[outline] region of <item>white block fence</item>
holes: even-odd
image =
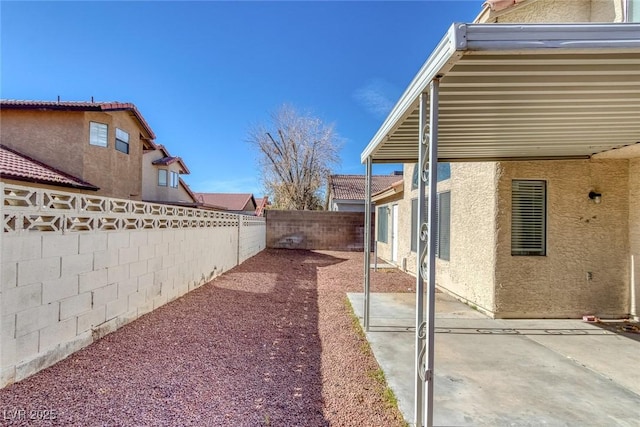
[[[69,193],[0,183],[0,204],[2,211],[0,274],[0,387],[19,381],[53,364],[108,333],[207,282],[216,276],[236,266],[265,248],[266,228],[263,218],[190,208],[99,197],[88,194]]]

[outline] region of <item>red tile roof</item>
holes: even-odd
[[[258,216],[263,216],[264,209],[268,206],[270,205],[270,204],[268,200],[268,196],[263,197],[255,199],[257,208],[256,207],[255,215]]]
[[[234,211],[243,211],[249,201],[253,201],[254,208],[248,210],[254,210],[256,205],[255,199],[251,193],[194,193],[198,201],[202,202],[206,205],[211,205],[224,208],[225,210]]]
[[[171,156],[166,148],[162,145],[157,145],[156,148],[162,151],[164,157],[156,160],[151,163],[154,165],[163,165],[167,166],[173,163],[178,162],[182,168],[184,174],[190,174],[189,170],[184,162],[181,157],[177,157]]]
[[[365,200],[365,175],[330,175],[329,180],[329,190],[333,199],[348,200]],[[394,183],[401,179],[401,175],[372,175],[372,194],[374,194],[388,188]]]
[[[16,100],[0,99],[0,109],[30,109],[53,110],[57,110],[96,111],[115,111],[124,110],[131,111],[144,130],[148,133],[151,139],[157,138],[154,133],[144,118],[140,113],[134,104],[130,103],[112,102],[94,102],[72,101],[45,101],[23,100]]]
[[[65,173],[7,147],[0,145],[0,177],[28,182],[62,186],[97,191],[99,188],[89,183]]]

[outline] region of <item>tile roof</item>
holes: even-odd
[[[134,104],[130,103],[115,102],[94,102],[72,101],[45,101],[23,100],[18,100],[0,99],[0,109],[30,109],[57,110],[96,111],[115,111],[124,110],[131,111],[144,130],[148,133],[151,139],[157,138],[154,133],[144,118],[140,113]]]
[[[223,208],[230,211],[243,211],[248,202],[251,201],[256,205],[254,197],[251,193],[194,193],[198,201],[202,202],[206,205],[211,205]]]
[[[73,176],[65,173],[7,147],[0,145],[0,176],[4,178],[28,182],[62,186],[96,191],[100,188]]]
[[[348,200],[365,200],[365,175],[330,175],[329,180],[329,187],[330,193],[333,199]],[[374,194],[388,188],[403,177],[395,175],[372,175],[372,194]]]
[[[256,204],[256,210],[255,215],[258,216],[263,216],[264,209],[271,204],[268,200],[268,196],[265,196],[261,198],[255,198]]]
[[[169,165],[175,162],[179,162],[179,163],[183,170],[184,171],[180,173],[191,174],[188,168],[184,162],[181,157],[175,156],[171,156],[165,146],[160,144],[156,145],[156,149],[161,151],[164,156],[163,158],[153,161],[152,164],[157,165]]]

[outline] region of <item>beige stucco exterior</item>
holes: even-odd
[[[143,131],[136,120],[126,111],[95,112],[91,111],[79,111],[2,109],[0,116],[0,125],[2,129],[0,136],[1,143],[35,159],[99,187],[97,195],[140,200],[142,195],[142,163],[143,143],[140,136]],[[107,148],[89,144],[90,126],[91,120],[108,125],[108,139]],[[115,150],[115,137],[116,127],[129,133],[129,155]]]
[[[477,22],[484,23],[539,23],[562,22],[623,22],[623,0],[525,0],[519,4],[500,11],[495,11],[486,10],[478,16]]]
[[[503,318],[580,317],[587,314],[608,317],[638,316],[640,309],[640,144],[595,155],[589,160],[465,163],[451,163],[451,178],[438,183],[438,193],[451,191],[450,260],[436,259],[436,278],[438,287],[490,315]],[[486,6],[476,22],[491,23],[614,22],[623,22],[623,0],[523,0],[502,10],[492,11]],[[542,180],[546,182],[546,254],[542,256],[512,256],[511,241],[512,225],[512,181],[521,180]],[[404,164],[404,193],[393,199],[378,199],[377,205],[391,208],[394,203],[399,207],[398,257],[395,263],[412,274],[416,273],[416,254],[411,251],[411,200],[417,197],[417,190],[411,189],[414,164]],[[387,243],[377,242],[378,256],[391,262],[391,237]],[[591,190],[602,193],[602,202],[597,204],[587,196]],[[389,231],[393,220],[389,217]]]
[[[153,162],[165,156],[162,149],[146,151],[143,156],[142,175],[142,197],[144,201],[178,203],[192,203],[196,202],[185,188],[183,183],[179,183],[178,187],[172,187],[169,185],[171,171],[180,174],[187,172],[182,167],[178,161],[172,163],[168,165],[154,165]],[[167,170],[167,185],[163,186],[159,185],[158,172],[160,169]]]
[[[450,259],[436,261],[438,287],[490,315],[503,318],[578,317],[589,314],[605,317],[621,317],[637,313],[638,299],[638,280],[632,281],[632,259],[636,260],[633,273],[639,277],[640,239],[640,158],[558,161],[451,163],[451,179],[438,182],[438,193],[451,191]],[[547,252],[545,256],[511,256],[511,186],[514,179],[544,180],[547,184]],[[416,253],[411,251],[411,200],[417,197],[417,190],[410,190],[414,164],[405,164],[405,192],[390,199],[378,200],[377,206],[387,207],[389,238],[387,242],[377,242],[378,256],[391,263],[392,225],[391,206],[397,204],[399,208],[398,258],[394,263],[412,274],[416,273]],[[587,195],[592,189],[602,193],[602,203],[596,204]]]
[[[497,235],[496,290],[495,315],[501,317],[580,317],[586,314],[593,314],[605,317],[621,317],[628,313],[629,267],[629,160],[575,160],[570,161],[522,162],[503,162],[499,164]],[[547,256],[511,256],[511,182],[515,179],[534,179],[547,181]],[[591,189],[603,193],[602,202],[597,204],[587,196]]]

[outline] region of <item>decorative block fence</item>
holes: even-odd
[[[102,336],[207,282],[221,273],[234,267],[265,248],[266,228],[263,218],[198,209],[99,197],[87,194],[62,192],[0,183],[2,218],[0,273],[0,387],[25,378],[81,349]]]

